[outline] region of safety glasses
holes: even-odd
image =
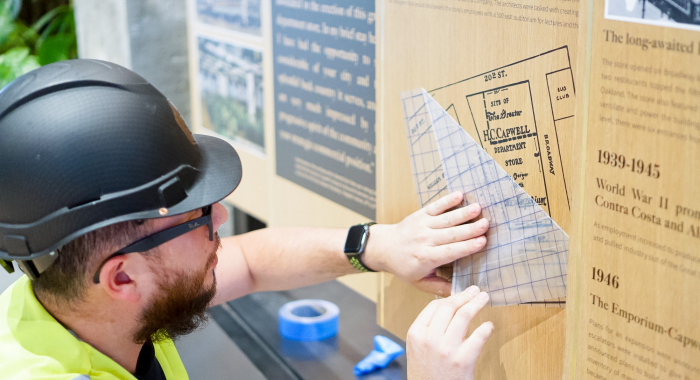
[[[99,284],[99,278],[101,270],[107,261],[115,257],[131,253],[138,253],[145,252],[176,238],[205,225],[208,226],[210,242],[214,240],[214,231],[212,218],[211,214],[212,210],[212,206],[210,205],[202,208],[202,216],[151,235],[137,241],[112,254],[103,261],[98,268],[93,278],[94,284]]]

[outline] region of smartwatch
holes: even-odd
[[[361,256],[364,252],[369,235],[369,227],[377,223],[372,222],[368,223],[352,226],[349,230],[344,249],[344,251],[353,267],[362,272],[377,272],[364,265],[361,259]]]

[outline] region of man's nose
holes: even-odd
[[[227,210],[224,206],[219,203],[212,204],[212,219],[214,230],[218,232],[219,227],[227,221],[229,216]]]

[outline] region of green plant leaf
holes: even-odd
[[[30,49],[27,47],[16,47],[7,51],[7,52],[0,56],[0,62],[11,63],[15,62],[19,62],[26,58],[30,53]]]
[[[40,67],[39,63],[36,56],[30,55],[30,49],[27,47],[16,47],[9,50],[4,54],[0,55],[0,87],[4,87],[16,78],[30,71]]]
[[[10,16],[4,13],[0,13],[0,45],[9,39],[10,34],[15,30],[15,25]]]
[[[58,35],[50,36],[45,39],[39,48],[38,55],[39,63],[42,65],[73,58],[71,54],[76,44],[76,39],[74,34],[59,34]]]
[[[3,8],[2,11],[5,12],[11,16],[12,20],[16,19],[21,9],[22,4],[22,0],[3,0],[3,4],[1,5],[0,6]]]
[[[1,54],[15,47],[29,47],[33,53],[35,50],[35,46],[38,35],[31,29],[18,20],[10,21],[7,15],[0,12],[0,54]]]
[[[75,29],[72,24],[73,19],[74,21],[74,16],[73,11],[69,9],[69,10],[63,13],[61,19],[61,23],[58,32],[62,34],[66,33],[70,33],[70,31],[75,30]]]
[[[63,5],[55,8],[51,10],[44,15],[30,27],[38,33],[42,30],[41,29],[43,28],[57,16],[68,11],[72,13],[72,9],[67,5]]]
[[[14,17],[22,0],[0,0],[0,87],[4,87],[17,77],[42,65],[77,57],[77,39],[75,31],[75,22],[72,4],[59,6],[49,11],[30,27]]]
[[[40,50],[42,45],[46,39],[53,35],[70,34],[75,35],[74,12],[70,6],[59,6],[49,12],[33,25],[31,29],[36,33],[41,33],[38,37],[36,41],[37,50]],[[75,56],[77,58],[77,52]],[[75,50],[77,51],[77,46]]]

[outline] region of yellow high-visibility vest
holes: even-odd
[[[67,380],[137,380],[132,374],[111,359],[84,342],[80,341],[50,315],[36,298],[28,278],[24,275],[0,295],[0,377],[4,380],[30,380],[34,379]],[[172,340],[160,343],[154,343],[155,354],[168,380],[188,380],[187,373]]]

